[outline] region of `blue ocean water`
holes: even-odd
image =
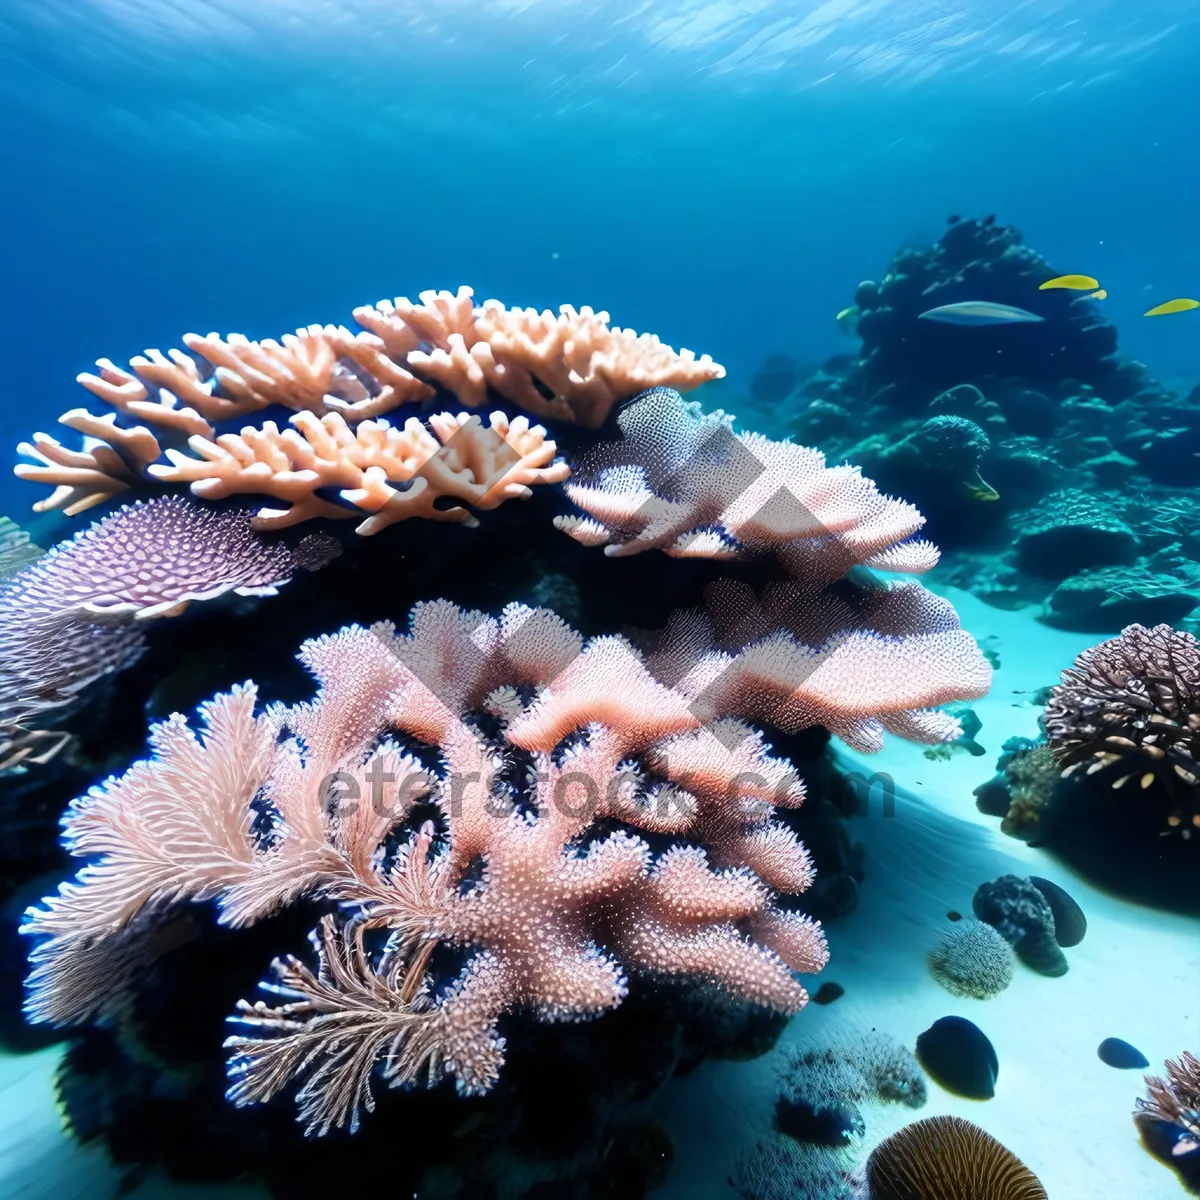
[[[20,382],[21,409],[50,416],[71,402],[74,375],[98,358],[174,343],[184,329],[267,335],[313,321],[341,320],[354,304],[463,282],[515,305],[593,304],[622,324],[710,354],[742,378],[773,350],[817,361],[842,347],[833,320],[860,279],[876,277],[900,243],[933,239],[949,213],[998,213],[1052,259],[1105,279],[1125,350],[1165,375],[1197,369],[1194,330],[1182,323],[1137,321],[1146,300],[1191,294],[1199,269],[1194,65],[1200,22],[1193,0],[1026,3],[742,0],[628,3],[464,0],[248,4],[183,0],[10,0],[0,22],[4,172],[3,377]],[[9,441],[27,426],[9,403],[0,430]]]
[[[0,1195],[125,1195],[303,1196],[394,1177],[414,1197],[634,1200],[641,1196],[892,1200],[865,1164],[877,1145],[920,1116],[973,1121],[1025,1160],[1051,1198],[1180,1196],[1200,1178],[1200,1067],[1134,1129],[1142,1073],[1106,1066],[1094,1049],[1106,1038],[1127,1039],[1152,1066],[1197,1052],[1197,789],[1190,738],[1199,722],[1200,474],[1200,310],[1144,317],[1155,304],[1200,295],[1200,0],[248,0],[8,0],[0,9],[0,446],[0,510],[48,547],[104,513],[26,515],[40,489],[11,475],[19,442],[42,430],[88,400],[75,375],[210,330],[264,339],[313,323],[349,324],[355,306],[466,284],[511,306],[586,305],[725,366],[688,398],[739,415],[738,427],[815,446],[921,507],[946,555],[927,579],[994,669],[992,684],[937,702],[965,731],[948,746],[918,746],[900,722],[879,755],[856,722],[827,722],[835,750],[797,723],[774,737],[776,751],[803,765],[810,798],[795,828],[815,854],[832,961],[795,1020],[728,1014],[696,996],[665,1016],[634,986],[614,1022],[504,1026],[512,1062],[493,1101],[392,1101],[326,1152],[304,1149],[288,1093],[262,1117],[221,1101],[220,1041],[232,1002],[195,1000],[213,976],[247,996],[275,953],[305,953],[318,905],[244,936],[209,930],[192,959],[145,967],[135,1008],[71,1042],[22,1023],[20,911],[72,875],[56,824],[70,799],[149,755],[144,726],[253,676],[265,702],[309,699],[313,684],[290,660],[300,640],[444,597],[466,610],[546,603],[587,636],[655,628],[701,599],[723,565],[539,543],[507,506],[480,514],[485,550],[445,525],[413,520],[363,548],[347,531],[339,564],[291,583],[279,599],[226,598],[153,635],[143,659],[61,709],[74,747],[46,767],[0,768],[4,933],[0,1007]],[[924,254],[969,227],[987,280],[1008,269],[988,233],[1011,225],[1052,271],[1094,277],[1105,293],[1093,306],[1120,346],[1116,384],[1031,364],[1012,377],[973,365],[945,340],[871,375],[864,281],[902,274],[905,248]],[[1128,742],[1093,746],[1089,699],[1056,711],[1047,691],[1077,658],[1134,623],[1161,629],[1154,645],[1122,643]],[[9,745],[8,692],[36,687],[13,662],[33,626],[11,585],[0,604],[0,751]],[[997,1062],[977,1099],[953,1074],[989,1071],[987,1053],[951,1048],[948,1074],[920,1040],[945,1016],[977,1021]],[[1060,790],[1048,743],[1102,769],[1103,793]],[[988,961],[1004,985],[961,976],[926,965],[933,944]],[[1141,714],[1152,706],[1183,747],[1164,780]],[[588,479],[589,433],[547,422],[579,479]],[[462,965],[461,944],[430,970],[439,1003]],[[1005,916],[984,918],[976,888],[1005,879]],[[417,1165],[391,1176],[396,1130],[408,1130]],[[1087,941],[1068,942],[1072,896],[1088,915]],[[889,810],[851,793],[866,778],[882,780]],[[974,300],[1041,304],[1034,285]],[[920,557],[910,528],[880,546]],[[268,844],[266,801],[254,799],[255,837]],[[497,737],[500,703],[470,726]],[[477,861],[459,882],[464,893],[488,876]],[[664,853],[670,836],[655,828],[645,855]],[[616,954],[599,934],[588,962]]]

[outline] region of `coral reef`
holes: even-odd
[[[873,1031],[844,1037],[829,1045],[804,1049],[792,1045],[785,1052],[779,1069],[780,1093],[776,1105],[773,1134],[742,1149],[729,1185],[745,1200],[792,1200],[797,1197],[810,1197],[814,1200],[848,1200],[856,1194],[852,1182],[856,1148],[867,1128],[859,1105],[894,1102],[914,1109],[922,1107],[927,1097],[925,1081],[912,1053],[885,1035]]]
[[[1120,635],[1083,651],[1051,694],[1046,712],[1046,734],[1065,774],[1083,769],[1088,775],[1114,768],[1112,787],[1119,788],[1136,778],[1142,791],[1157,782],[1170,801],[1166,825],[1186,837],[1200,829],[1200,776],[1195,757],[1200,748],[1200,644],[1194,636],[1162,624],[1151,629],[1131,624]]]
[[[973,900],[973,910],[979,919],[994,927],[1013,948],[1024,963],[1041,974],[1056,977],[1067,973],[1068,964],[1056,940],[1053,912],[1044,895],[1030,880],[1013,875],[1005,875],[979,886]]]
[[[47,760],[64,747],[66,733],[28,729],[27,721],[67,704],[102,676],[126,667],[142,650],[146,620],[180,614],[194,601],[212,599],[228,592],[244,595],[271,595],[297,571],[319,569],[337,552],[337,544],[322,535],[310,535],[293,548],[267,541],[251,530],[251,516],[244,510],[215,511],[178,497],[164,497],[126,506],[59,545],[0,584],[0,770]]]
[[[313,1072],[300,1095],[303,1119],[314,1132],[356,1122],[376,1056],[383,1051],[391,1080],[449,1071],[467,1093],[491,1087],[504,1056],[494,1025],[500,1013],[520,1003],[550,1020],[594,1014],[619,1003],[627,988],[621,965],[652,973],[697,975],[764,1006],[794,1011],[806,998],[779,956],[798,969],[819,970],[826,954],[818,926],[772,905],[768,887],[801,892],[810,878],[807,855],[785,828],[769,819],[771,803],[798,804],[803,788],[732,713],[704,721],[691,712],[687,694],[658,683],[631,647],[618,638],[587,645],[549,613],[512,606],[501,623],[435,603],[415,610],[412,635],[352,629],[307,645],[302,657],[323,686],[316,703],[255,715],[252,687],[218,698],[206,709],[203,741],[178,716],[154,730],[156,757],[76,804],[66,826],[73,851],[104,858],[28,919],[28,932],[48,939],[37,948],[29,1011],[40,1020],[78,1020],[119,1006],[123,980],[147,945],[141,927],[170,902],[219,896],[225,924],[245,925],[301,895],[315,893],[360,906],[360,916],[343,929],[327,917],[320,928],[321,974],[290,957],[276,964],[277,978],[294,1001],[278,1009],[247,1004],[242,1015],[257,1035],[234,1039],[233,1099],[266,1100],[296,1072]],[[462,718],[470,711],[489,711],[508,747],[529,752],[537,772],[529,810],[513,806],[498,751]],[[574,851],[598,815],[652,832],[696,836],[702,845],[677,846],[652,861],[646,842],[622,830]],[[436,1000],[426,991],[426,966],[439,942],[474,950],[459,979]],[[377,850],[432,788],[448,842],[434,854],[435,826],[425,822],[383,861]],[[448,770],[440,782],[382,734],[389,729],[441,748]],[[391,806],[329,807],[348,787],[358,801],[380,776],[404,781]],[[731,779],[747,771],[760,781],[732,812],[724,798]],[[621,765],[639,754],[665,781],[651,789]],[[363,939],[377,927],[393,930],[388,949],[377,960]],[[346,1056],[338,1033],[357,1011],[354,1053]],[[255,836],[255,796],[272,812],[266,833]],[[485,875],[471,886],[472,865],[482,855]],[[153,807],[140,802],[147,789],[161,798]],[[526,703],[518,688],[543,689]]]
[[[1047,1200],[1047,1193],[1033,1173],[1010,1151],[980,1127],[959,1117],[939,1116],[915,1122],[885,1140],[871,1153],[866,1171],[869,1200]]]
[[[1134,1119],[1145,1144],[1159,1157],[1174,1168],[1193,1191],[1200,1187],[1200,1059],[1186,1050],[1178,1060],[1166,1060],[1166,1078],[1146,1076],[1147,1097],[1137,1099]]]
[[[426,425],[414,417],[396,428],[383,415],[405,404],[434,398],[439,387],[472,409],[497,396],[538,417],[599,427],[615,404],[651,386],[691,388],[725,373],[710,357],[676,353],[656,338],[609,326],[608,314],[564,306],[559,314],[507,308],[493,300],[475,307],[469,287],[454,293],[425,292],[416,305],[403,297],[354,310],[366,333],[314,324],[282,339],[256,342],[239,335],[184,335],[187,351],[148,351],[123,369],[106,358],[78,381],[117,411],[104,416],[73,408],[59,422],[85,436],[82,450],[72,450],[40,432],[19,450],[34,462],[16,467],[17,476],[53,485],[55,492],[35,508],[62,508],[71,516],[145,480],[190,484],[194,494],[211,499],[235,493],[263,494],[290,503],[290,510],[263,509],[260,527],[354,513],[316,494],[319,489],[337,489],[349,505],[375,515],[359,529],[366,534],[409,515],[433,516],[436,496],[449,496],[485,509],[538,483],[560,481],[566,469],[551,464],[557,449],[541,427],[493,412],[488,429],[464,414],[441,413]],[[219,435],[215,426],[271,409],[292,410],[291,429],[281,430],[274,421]],[[464,520],[470,515],[459,507],[438,519]]]
[[[915,536],[925,521],[915,507],[884,495],[854,467],[826,467],[824,456],[815,450],[750,433],[734,434],[731,419],[720,413],[705,415],[675,392],[661,387],[647,393],[617,415],[624,441],[598,446],[576,464],[566,493],[588,516],[556,519],[558,527],[585,545],[604,545],[607,555],[622,556],[657,548],[674,557],[731,558],[746,553],[773,551],[790,573],[810,579],[838,579],[856,565],[917,574],[937,563],[937,549]]]
[[[997,765],[998,773],[993,779],[975,789],[978,807],[983,811],[1002,817],[1001,830],[1006,834],[1024,841],[1035,842],[1042,836],[1043,817],[1054,796],[1061,774],[1056,754],[1047,743],[1023,738],[1010,738],[1004,744]]]
[[[1136,556],[1139,542],[1130,527],[1104,501],[1076,489],[1065,489],[1052,493],[1021,515],[1016,524],[1015,552],[1018,569],[1034,575],[1059,580],[1087,569],[1130,563]]]
[[[790,396],[771,404],[770,411],[790,413],[784,427],[805,444],[821,448],[828,460],[854,462],[885,491],[902,495],[926,516],[925,532],[945,553],[944,577],[1003,607],[1042,603],[1042,619],[1061,628],[1113,633],[1125,624],[1181,621],[1200,604],[1200,546],[1195,538],[1197,501],[1179,486],[1193,483],[1200,436],[1195,399],[1174,394],[1117,351],[1116,331],[1092,298],[1038,286],[1055,272],[1011,226],[956,220],[934,246],[903,248],[879,283],[863,282],[855,297],[861,346],[855,355],[836,355],[814,372],[778,362],[772,376],[773,395],[791,378]],[[928,308],[962,299],[982,299],[1015,305],[1045,318],[1035,325],[967,329],[918,319]]]
[[[928,953],[928,964],[932,974],[939,984],[954,995],[988,999],[1004,991],[1012,981],[1012,951],[1007,941],[995,928],[979,920],[961,920],[942,932],[937,943]]]
[[[772,1134],[744,1148],[739,1155],[728,1184],[742,1200],[853,1200],[856,1193],[852,1183],[852,1166],[844,1160],[844,1155],[821,1145],[799,1142],[788,1136]]]
[[[778,1126],[786,1132],[788,1123],[803,1111],[810,1117],[823,1111],[845,1110],[850,1125],[862,1125],[862,1119],[855,1106],[868,1102],[898,1103],[911,1108],[922,1108],[927,1098],[925,1081],[915,1058],[909,1050],[886,1035],[873,1032],[843,1037],[829,1045],[806,1049],[788,1047],[779,1070],[781,1088],[776,1117]],[[850,1137],[838,1137],[832,1144],[844,1144]],[[818,1138],[809,1134],[799,1139],[816,1142]]]

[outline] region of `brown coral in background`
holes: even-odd
[[[433,435],[415,418],[394,429],[383,416],[402,405],[434,398],[436,384],[473,409],[498,396],[532,415],[597,427],[615,404],[651,386],[691,388],[725,373],[710,357],[674,352],[654,337],[610,327],[608,314],[563,306],[558,316],[530,309],[508,309],[494,300],[476,308],[469,287],[455,293],[424,292],[416,304],[403,297],[354,310],[366,333],[315,324],[277,340],[252,341],[240,335],[184,335],[188,352],[148,350],[123,369],[106,358],[78,381],[117,411],[104,416],[73,408],[59,422],[85,435],[82,450],[70,449],[42,432],[18,449],[34,462],[16,467],[17,475],[56,488],[36,509],[62,508],[72,516],[150,477],[166,482],[188,482],[199,497],[254,492],[289,501],[288,511],[263,510],[262,527],[322,516],[353,515],[313,493],[319,488],[338,488],[347,502],[377,516],[361,530],[368,533],[405,515],[431,515],[437,495],[497,503],[535,483],[564,479],[566,470],[551,467],[555,444],[525,418],[492,414],[490,439],[448,413],[430,423]],[[270,408],[293,410],[292,429],[281,431],[274,421],[219,435],[214,427]],[[450,438],[469,444],[461,464],[442,451]],[[511,449],[482,473],[476,468],[503,443]],[[179,452],[185,441],[196,457]]]
[[[1117,637],[1084,650],[1051,693],[1046,712],[1046,734],[1066,775],[1082,768],[1090,775],[1114,766],[1114,789],[1135,781],[1143,789],[1158,780],[1173,803],[1167,825],[1187,838],[1200,829],[1200,662],[1200,642],[1192,635],[1162,624],[1150,629],[1131,624]]]
[[[1047,1193],[1033,1173],[1012,1152],[978,1126],[955,1116],[932,1117],[907,1126],[882,1142],[870,1155],[866,1171],[869,1200],[1047,1200]]]

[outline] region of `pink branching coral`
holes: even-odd
[[[0,770],[45,758],[62,747],[64,735],[26,729],[25,722],[37,714],[65,705],[98,679],[129,664],[141,651],[146,620],[180,614],[190,603],[232,592],[244,595],[272,594],[299,569],[317,569],[337,552],[336,542],[324,536],[305,537],[295,549],[268,542],[250,529],[250,514],[243,510],[213,510],[179,497],[163,497],[126,506],[51,550],[0,585]]]
[[[528,486],[565,479],[566,465],[554,463],[555,443],[526,417],[492,413],[488,425],[452,413],[395,426],[384,415],[405,404],[431,400],[439,386],[473,409],[498,396],[537,418],[551,418],[596,427],[616,403],[659,383],[688,389],[724,373],[710,358],[676,353],[653,337],[609,327],[607,314],[564,306],[559,315],[505,307],[494,300],[475,307],[470,288],[453,293],[425,292],[416,304],[402,297],[354,311],[365,332],[315,324],[279,340],[254,342],[240,335],[184,335],[186,350],[148,351],[123,369],[106,358],[78,381],[117,411],[101,416],[77,407],[59,421],[85,436],[82,449],[70,449],[43,432],[18,448],[32,462],[16,467],[17,476],[55,487],[36,509],[62,508],[71,516],[146,480],[190,484],[193,494],[210,499],[240,493],[270,496],[289,507],[262,509],[257,528],[279,527],[315,516],[348,517],[358,510],[372,514],[359,529],[365,534],[410,516],[467,521],[466,508],[434,509],[433,500],[446,495],[483,510],[527,492]],[[220,434],[216,427],[270,409],[291,410],[290,430],[271,420]],[[318,493],[336,491],[350,508]]]
[[[937,563],[937,550],[914,536],[925,522],[915,507],[882,494],[852,466],[827,467],[821,452],[752,433],[735,434],[723,412],[706,416],[670,388],[655,388],[618,414],[623,441],[598,447],[576,465],[567,495],[588,515],[557,518],[558,527],[584,545],[604,545],[607,555],[622,556],[656,548],[674,557],[731,558],[754,552],[773,551],[791,574],[809,579],[837,580],[857,565],[904,573],[921,573]]]
[[[1150,629],[1134,624],[1115,637],[1083,651],[1052,692],[1046,710],[1047,739],[1066,775],[1083,768],[1088,775],[1113,767],[1115,789],[1135,779],[1143,789],[1158,780],[1173,803],[1167,826],[1189,838],[1200,828],[1200,640],[1164,624]]]
[[[739,594],[710,596],[711,614],[682,614],[645,654],[619,636],[584,641],[550,611],[511,604],[498,620],[440,601],[416,606],[406,635],[383,623],[306,642],[299,657],[320,685],[314,701],[257,711],[251,683],[204,705],[199,734],[178,714],[152,731],[153,756],[75,802],[64,821],[69,849],[90,861],[75,880],[28,914],[25,932],[38,937],[27,1007],[35,1021],[74,1022],[119,1013],[155,929],[180,901],[215,900],[225,925],[246,926],[303,897],[320,897],[348,919],[325,918],[316,937],[319,971],[289,957],[275,961],[269,1000],[240,1005],[242,1033],[230,1039],[230,1097],[238,1104],[265,1102],[293,1083],[308,1133],[357,1124],[377,1063],[388,1084],[431,1083],[449,1073],[465,1094],[488,1091],[505,1061],[498,1019],[518,1009],[545,1021],[588,1019],[621,1003],[631,974],[688,977],[774,1011],[796,1012],[807,996],[793,974],[820,971],[827,953],[819,925],[781,904],[777,895],[803,893],[813,878],[808,853],[774,811],[801,804],[805,790],[788,762],[774,757],[750,719],[797,729],[821,720],[867,743],[874,724],[920,738],[953,732],[914,711],[977,685],[987,664],[955,635],[957,621],[901,589],[882,589],[856,642],[850,612],[818,618],[794,590],[759,603]],[[455,982],[439,988],[437,964],[449,953],[466,957]],[[799,642],[788,626],[817,628],[826,641],[815,649]],[[645,837],[651,834],[675,843],[656,854]],[[875,717],[867,715],[869,688],[880,688]],[[439,770],[426,768],[429,747],[441,753]],[[955,661],[922,667],[921,660],[947,654]]]

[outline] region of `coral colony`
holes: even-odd
[[[813,879],[810,855],[780,815],[802,803],[806,790],[789,760],[772,755],[762,730],[826,729],[865,752],[879,749],[886,732],[926,744],[954,740],[962,729],[940,706],[987,692],[991,668],[948,604],[913,582],[882,584],[862,567],[919,574],[937,562],[918,511],[811,449],[732,430],[732,420],[685,403],[678,391],[722,376],[719,365],[608,325],[607,314],[565,307],[560,315],[482,304],[464,289],[356,310],[363,333],[316,325],[278,342],[187,335],[188,351],[148,352],[123,369],[106,360],[80,381],[116,412],[69,411],[62,422],[85,436],[79,451],[37,434],[17,474],[56,489],[40,506],[76,513],[130,490],[186,484],[191,492],[126,506],[13,578],[0,603],[38,617],[4,655],[3,698],[15,732],[32,693],[57,706],[137,654],[146,620],[226,592],[270,593],[301,567],[325,566],[337,547],[322,534],[288,548],[264,535],[309,519],[357,517],[362,535],[413,516],[475,524],[474,515],[573,475],[538,419],[598,429],[618,404],[620,438],[583,448],[566,494],[583,512],[556,522],[574,540],[619,556],[655,548],[678,558],[775,558],[783,573],[763,588],[731,580],[709,586],[703,608],[677,613],[651,645],[612,635],[584,639],[549,609],[511,603],[497,618],[436,599],[416,605],[405,625],[350,626],[303,644],[299,659],[318,684],[311,701],[262,704],[253,682],[213,697],[194,726],[178,713],[150,730],[151,755],[74,801],[64,821],[67,848],[85,862],[76,878],[28,913],[24,931],[34,939],[27,1011],[38,1022],[119,1021],[164,945],[179,906],[214,901],[220,923],[240,929],[302,902],[322,906],[311,960],[277,958],[260,1001],[242,1001],[228,1045],[231,1101],[249,1106],[293,1088],[307,1133],[357,1127],[377,1082],[404,1087],[451,1078],[464,1095],[490,1091],[506,1064],[502,1017],[578,1022],[617,1007],[639,981],[683,978],[770,1013],[794,1014],[808,998],[796,976],[819,972],[828,957],[821,926],[793,905]],[[505,404],[488,418],[446,412],[393,424],[385,413],[450,392],[466,408]],[[270,419],[224,434],[219,424],[290,408],[289,429]],[[245,494],[269,506],[249,510],[214,503]]]

